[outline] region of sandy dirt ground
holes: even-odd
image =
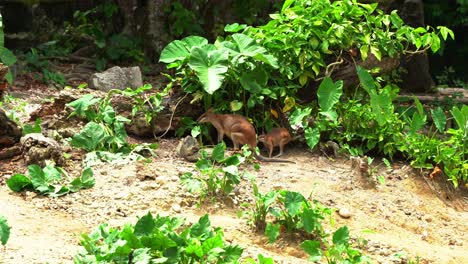
[[[107,222],[116,227],[128,222],[136,223],[137,217],[148,213],[186,217],[188,222],[194,222],[205,213],[209,213],[212,225],[222,227],[227,241],[239,244],[245,248],[244,255],[256,257],[258,253],[275,258],[275,263],[308,263],[306,254],[299,247],[300,240],[282,239],[270,245],[264,235],[255,233],[245,217],[239,217],[239,212],[247,210],[239,204],[253,202],[252,188],[249,181],[243,180],[231,203],[214,202],[197,206],[196,197],[186,191],[180,180],[180,174],[193,170],[194,164],[182,160],[174,154],[178,139],[163,139],[153,161],[148,164],[139,163],[116,166],[107,164],[94,168],[96,184],[93,188],[58,198],[43,197],[31,192],[14,193],[5,186],[4,179],[16,170],[26,169],[21,159],[14,161],[1,161],[3,169],[0,173],[0,213],[6,217],[11,227],[11,236],[6,246],[0,249],[0,263],[71,263],[79,245],[79,234],[89,232],[100,223]],[[251,165],[245,167],[255,176],[261,192],[265,192],[273,188],[297,191],[330,207],[340,209],[347,208],[352,216],[347,220],[334,213],[335,226],[327,225],[327,229],[334,230],[343,225],[349,226],[353,238],[364,238],[369,242],[361,249],[377,263],[405,263],[408,258],[415,260],[418,256],[421,263],[468,263],[468,212],[464,206],[449,206],[438,198],[430,184],[404,163],[394,163],[392,170],[380,165],[377,173],[385,177],[385,185],[376,184],[368,178],[358,175],[351,167],[351,162],[344,157],[333,161],[313,153],[298,145],[293,145],[286,150],[284,157],[296,161],[296,164],[277,164],[262,163],[259,171],[255,171]],[[462,205],[467,201],[459,198]],[[402,259],[395,255],[406,255]]]

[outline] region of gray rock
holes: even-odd
[[[128,87],[135,89],[136,88],[143,86],[142,77],[141,72],[138,66],[134,67],[127,68],[123,68],[116,66],[101,73],[96,73],[91,76],[89,83],[91,88],[102,91],[107,92],[113,89],[123,90]]]
[[[180,141],[176,149],[176,153],[181,157],[191,162],[196,162],[199,158],[199,153],[200,147],[197,141],[191,136],[187,136]]]
[[[27,164],[37,164],[41,166],[45,166],[45,160],[53,160],[57,166],[61,166],[65,165],[65,160],[62,149],[58,142],[53,139],[46,137],[40,133],[32,133],[24,136],[19,140],[22,145],[22,150],[24,159]]]
[[[173,204],[172,207],[171,207],[174,212],[179,213],[181,212],[181,206],[178,204]]]
[[[343,218],[347,219],[351,217],[352,215],[349,209],[344,207],[342,208],[338,211],[338,214]]]

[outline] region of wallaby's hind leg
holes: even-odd
[[[283,153],[284,146],[289,142],[287,141],[281,141],[279,145],[280,152],[278,152],[280,153],[276,155],[275,158],[278,157],[280,157]]]

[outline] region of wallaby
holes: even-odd
[[[259,160],[269,162],[284,162],[295,163],[295,162],[283,159],[267,158],[263,156],[256,153],[257,139],[255,130],[252,124],[243,116],[235,114],[214,114],[213,109],[209,109],[209,110],[198,118],[196,122],[203,123],[211,123],[217,129],[218,135],[218,142],[221,142],[224,136],[227,135],[232,141],[234,146],[234,150],[238,149],[240,144],[241,145],[247,144],[250,148],[252,152],[254,157]]]
[[[284,146],[289,143],[292,139],[292,138],[289,132],[286,128],[273,128],[269,133],[260,135],[258,138],[258,141],[263,143],[268,150],[269,152],[269,156],[271,159],[274,148],[274,147],[279,146],[280,152],[274,157],[278,157],[282,155],[283,153]]]

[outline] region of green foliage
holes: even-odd
[[[200,199],[202,200],[209,196],[211,197],[219,195],[226,196],[233,191],[236,185],[239,184],[243,173],[239,171],[238,166],[244,162],[245,158],[238,154],[231,156],[225,157],[225,151],[226,147],[224,143],[216,145],[211,154],[209,159],[207,151],[202,151],[200,159],[197,161],[196,166],[197,173],[195,174],[188,172],[182,175],[182,181],[190,192],[201,193]]]
[[[383,56],[394,57],[404,52],[408,47],[407,43],[414,44],[418,50],[430,48],[435,53],[440,47],[440,38],[447,39],[448,35],[453,38],[453,32],[445,27],[438,27],[437,31],[429,27],[416,29],[404,24],[395,10],[387,15],[377,8],[377,3],[369,4],[363,4],[356,1],[339,1],[319,0],[315,1],[297,0],[295,1],[285,1],[281,12],[270,15],[272,19],[266,25],[255,28],[250,26],[247,31],[249,35],[260,40],[260,44],[279,59],[280,73],[292,80],[297,79],[302,87],[311,79],[323,74],[323,70],[327,65],[330,57],[337,62],[342,55],[340,51],[356,48],[360,51],[361,57],[365,61],[370,51],[379,61]]]
[[[90,234],[82,234],[80,241],[82,246],[74,258],[74,263],[200,263],[237,263],[243,251],[239,246],[226,243],[223,238],[223,231],[218,228],[212,228],[208,215],[203,216],[195,223],[191,225],[184,224],[184,220],[179,218],[158,215],[154,217],[149,213],[139,219],[135,225],[127,224],[118,229],[111,228],[106,224],[102,224]]]
[[[10,66],[16,63],[16,57],[10,50],[6,48],[4,44],[4,40],[3,23],[1,13],[0,15],[0,62],[7,66]],[[10,70],[9,70],[5,78],[10,84],[13,82],[13,76]]]
[[[116,90],[111,90],[104,99],[96,98],[90,94],[86,95],[81,98],[67,104],[75,110],[68,117],[76,116],[87,119],[89,122],[83,127],[81,131],[73,136],[70,142],[72,146],[84,149],[89,152],[84,161],[87,166],[90,166],[98,161],[112,161],[126,159],[140,159],[143,157],[137,153],[148,152],[153,154],[152,149],[156,148],[157,144],[145,144],[137,146],[127,143],[127,135],[125,126],[130,120],[116,113],[111,104],[110,100],[113,94],[121,94],[132,98],[136,102],[132,109],[132,115],[140,111],[145,111],[146,121],[149,123],[155,113],[161,110],[162,96],[167,93],[167,89],[155,95],[145,97],[143,93],[152,88],[149,84],[134,90],[128,88],[124,91]],[[153,113],[145,108],[145,104],[152,104]]]
[[[457,125],[456,128],[443,129],[443,137],[436,137],[434,132],[433,137],[425,134],[408,133],[405,138],[405,143],[401,143],[400,150],[410,158],[412,166],[419,168],[425,168],[432,169],[436,165],[443,169],[444,173],[456,188],[460,182],[468,182],[468,106],[465,105],[460,108],[454,106],[450,112]],[[444,127],[445,114],[436,109],[432,114],[434,123],[438,130]],[[422,113],[424,120],[426,119],[425,113]]]
[[[24,125],[22,129],[23,136],[24,135],[32,133],[41,133],[42,129],[41,128],[42,119],[41,118],[37,118],[34,123],[33,125],[27,124]]]
[[[301,248],[305,250],[310,256],[309,260],[315,262],[319,262],[324,256],[328,264],[341,263],[370,263],[370,259],[362,254],[358,249],[352,248],[349,244],[349,230],[347,226],[343,226],[334,232],[332,238],[332,243],[326,243],[325,250],[321,250],[321,243],[318,241],[307,240],[301,243]]]
[[[321,238],[326,236],[322,226],[321,222],[326,216],[331,217],[332,210],[323,206],[316,201],[310,202],[299,193],[285,190],[279,191],[272,190],[265,194],[260,193],[255,183],[254,184],[255,203],[250,213],[250,221],[255,226],[256,230],[263,231],[269,239],[270,243],[274,242],[279,236],[282,230],[289,232],[297,232],[307,236]]]
[[[29,175],[17,174],[14,175],[6,181],[8,187],[15,192],[19,192],[25,189],[30,189],[42,194],[45,194],[54,197],[62,196],[71,192],[76,192],[82,189],[90,188],[94,186],[95,182],[91,168],[85,168],[78,177],[71,179],[66,171],[60,167],[56,167],[52,164],[49,163],[43,168],[37,165],[32,165],[28,166]]]
[[[202,35],[204,32],[202,25],[203,21],[200,13],[190,9],[186,8],[183,4],[178,1],[172,1],[164,7],[164,11],[167,15],[168,24],[170,28],[170,32],[172,36],[177,37],[181,37],[186,34],[195,34]],[[192,3],[198,5],[205,1],[191,1]]]
[[[0,215],[0,243],[4,246],[5,246],[9,238],[10,234],[10,226],[9,226],[6,218],[2,215]]]
[[[55,83],[61,85],[65,85],[66,81],[64,75],[60,73],[51,71],[49,61],[43,58],[42,51],[32,48],[29,52],[25,54],[25,60],[27,64],[27,69],[30,71],[40,72],[42,75],[36,74],[34,78],[39,79],[46,83]]]

